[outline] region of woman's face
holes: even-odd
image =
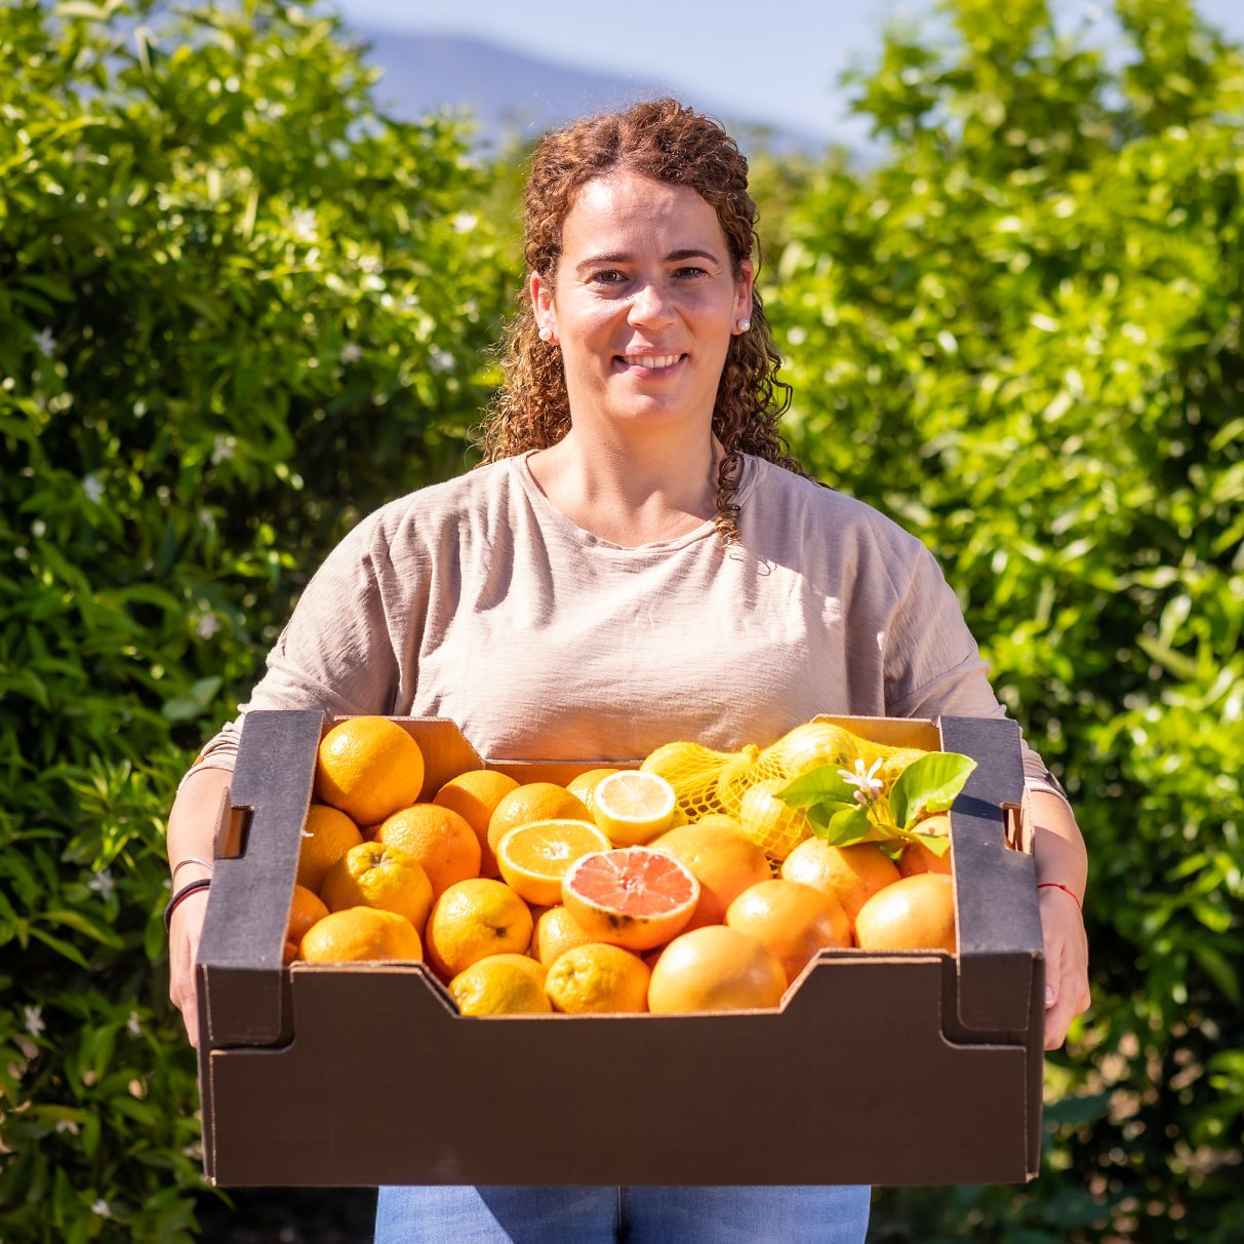
[[[751,313],[752,265],[744,260],[738,280],[732,272],[726,240],[714,210],[694,189],[662,183],[631,172],[619,171],[584,184],[564,222],[561,256],[553,286],[534,273],[529,282],[538,327],[550,330],[562,353],[572,418],[594,415],[617,421],[696,420],[709,427],[730,337]]]

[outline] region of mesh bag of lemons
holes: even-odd
[[[976,766],[972,759],[958,754],[890,746],[867,740],[834,723],[812,720],[796,727],[766,748],[751,744],[735,752],[717,751],[688,740],[663,744],[644,759],[640,769],[662,776],[674,790],[679,813],[691,824],[710,814],[728,815],[772,860],[782,862],[803,839],[816,834],[839,847],[869,840],[897,848],[910,841],[920,841],[940,856],[950,847],[944,832],[923,833],[919,824],[947,810]]]

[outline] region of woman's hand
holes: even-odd
[[[1088,974],[1088,955],[1087,938],[1080,909],[1074,897],[1059,888],[1048,886],[1038,890],[1039,910],[1042,928],[1045,964],[1045,1050],[1053,1050],[1062,1046],[1071,1021],[1089,1007],[1091,1001]]]
[[[207,905],[208,890],[204,889],[189,895],[178,904],[171,918],[169,951],[170,963],[170,981],[169,994],[171,1002],[180,1009],[190,1045],[198,1047],[198,1019],[197,994],[194,967]]]

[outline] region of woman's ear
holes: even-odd
[[[734,323],[737,328],[740,323],[745,322],[749,324],[752,312],[752,294],[754,278],[754,268],[750,259],[741,261],[739,268],[739,275],[735,283]]]
[[[528,290],[540,339],[556,345],[556,315],[551,284],[534,271],[529,277]]]

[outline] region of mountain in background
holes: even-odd
[[[727,104],[663,82],[610,72],[597,72],[539,58],[478,37],[435,32],[419,33],[359,25],[349,27],[352,34],[370,45],[365,59],[385,75],[373,90],[381,107],[402,121],[444,109],[470,110],[478,123],[477,146],[494,151],[510,139],[529,140],[549,128],[581,115],[670,94],[722,121],[746,151],[763,146],[777,153],[822,154],[830,143],[824,136],[735,114]]]

